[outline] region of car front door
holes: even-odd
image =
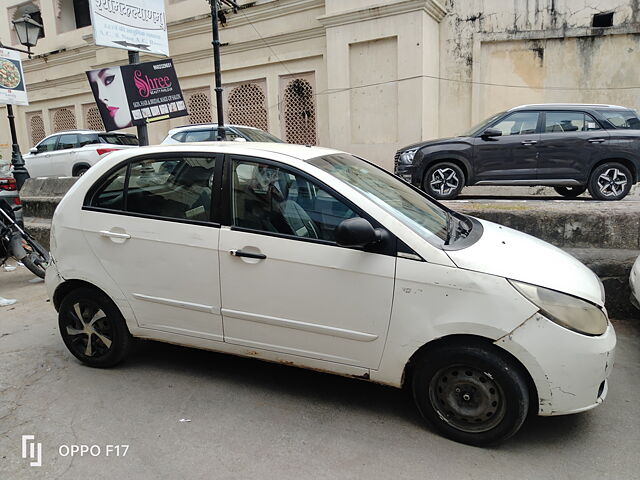
[[[219,225],[211,220],[217,215],[212,209],[212,193],[218,162],[215,156],[191,154],[165,155],[136,158],[107,175],[99,188],[88,196],[83,212],[83,228],[86,240],[108,274],[120,288],[133,310],[139,326],[166,332],[219,341],[223,340],[221,319],[218,257]]]
[[[220,271],[225,342],[337,363],[376,369],[380,361],[389,324],[394,286],[395,257],[379,252],[340,247],[335,243],[335,228],[342,220],[360,215],[355,207],[301,172],[267,160],[231,156],[228,161],[230,172],[226,191],[230,193],[230,225],[220,230]]]
[[[609,135],[592,116],[584,112],[570,111],[545,112],[544,129],[540,137],[539,148],[539,178],[543,180],[551,180],[574,181],[586,184],[591,168],[599,159],[604,158],[609,141]]]
[[[31,177],[41,177],[50,175],[51,169],[51,154],[55,149],[60,135],[56,135],[43,139],[40,143],[35,146],[37,153],[32,153],[25,158],[26,167]]]
[[[537,145],[540,136],[538,132],[539,112],[531,111],[519,111],[510,114],[490,127],[501,131],[503,135],[495,137],[477,137],[474,142],[474,167],[476,183],[514,183],[532,181],[536,179],[537,173]]]

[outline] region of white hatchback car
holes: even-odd
[[[107,367],[122,361],[136,336],[330,372],[398,387],[410,386],[420,413],[448,437],[478,446],[506,439],[520,428],[529,410],[543,416],[583,412],[604,401],[617,337],[604,309],[604,292],[598,278],[575,258],[538,239],[498,225],[453,212],[381,168],[349,154],[329,149],[282,144],[230,142],[145,148],[114,153],[83,176],[66,195],[54,214],[51,236],[52,261],[46,276],[47,289],[59,314],[59,327],[63,340],[73,355],[90,366]]]
[[[112,151],[137,147],[138,143],[137,137],[132,134],[109,132],[98,132],[90,130],[78,130],[61,132],[46,137],[30,150],[29,154],[23,156],[25,161],[26,167],[31,177],[58,177],[81,176],[90,168]]]

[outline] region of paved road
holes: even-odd
[[[394,389],[310,371],[145,341],[126,365],[110,370],[90,369],[79,364],[65,351],[56,329],[56,315],[46,299],[45,288],[23,269],[8,273],[0,269],[0,295],[20,300],[14,307],[0,307],[0,479],[61,478],[181,479],[196,478],[235,479],[393,479],[413,478],[448,479],[606,479],[637,478],[640,467],[640,323],[616,322],[619,344],[609,397],[603,406],[585,414],[563,417],[530,419],[516,437],[500,448],[480,449],[457,444],[438,436],[422,423],[406,393]],[[31,467],[21,456],[21,435],[31,433],[42,446],[42,467]],[[99,445],[102,456],[59,456],[58,447],[73,444]],[[104,456],[107,444],[129,444],[126,457]]]

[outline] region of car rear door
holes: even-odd
[[[489,127],[502,131],[501,136],[487,138],[477,137],[474,142],[474,167],[476,183],[485,183],[490,184],[526,182],[535,180],[537,175],[537,145],[540,137],[539,130],[539,121],[540,113],[536,111],[518,111],[508,115]]]
[[[61,134],[56,147],[54,151],[50,153],[50,169],[49,176],[71,176],[73,166],[76,162],[78,145],[78,134]]]
[[[548,181],[573,182],[585,184],[592,167],[598,160],[605,158],[610,136],[608,132],[588,113],[577,111],[546,111],[543,120],[544,129],[540,136],[539,149],[538,174],[540,179]]]
[[[159,331],[218,341],[223,341],[222,320],[220,313],[220,297],[218,247],[220,225],[214,222],[219,198],[212,198],[217,170],[221,165],[216,154],[177,154],[173,153],[134,157],[130,164],[120,166],[108,173],[95,192],[89,192],[83,211],[83,229],[86,240],[108,274],[118,285],[131,306],[139,326]]]
[[[230,225],[220,230],[220,271],[225,342],[353,366],[378,368],[389,324],[392,304],[396,257],[391,255],[338,246],[335,241],[335,228],[344,219],[359,215],[356,207],[301,172],[268,160],[230,156],[230,181],[225,190],[230,193]]]

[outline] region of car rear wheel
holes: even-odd
[[[444,345],[431,351],[417,361],[413,372],[412,385],[414,400],[421,414],[443,435],[458,442],[480,446],[490,445],[506,440],[518,431],[526,418],[529,408],[529,396],[526,379],[518,366],[505,355],[488,346],[473,345],[465,346]]]
[[[74,176],[80,177],[85,174],[88,170],[88,168],[86,167],[80,167],[74,172]]]
[[[617,162],[609,162],[596,167],[592,172],[589,181],[588,187],[590,195],[594,198],[600,200],[620,200],[628,194],[633,184],[633,179],[630,170],[625,166]]]
[[[98,290],[87,288],[80,288],[69,293],[61,303],[59,311],[59,327],[62,338],[69,351],[82,362],[89,366],[102,368],[114,366],[125,358],[131,347],[133,339],[129,332],[124,319],[115,304],[104,294]]]
[[[465,177],[463,171],[456,164],[447,162],[438,163],[430,167],[425,174],[423,182],[423,188],[426,193],[437,199],[455,199],[460,193],[465,184]]]
[[[575,198],[583,193],[587,190],[587,186],[574,186],[576,187],[568,186],[558,186],[553,189],[560,195],[567,198]]]

